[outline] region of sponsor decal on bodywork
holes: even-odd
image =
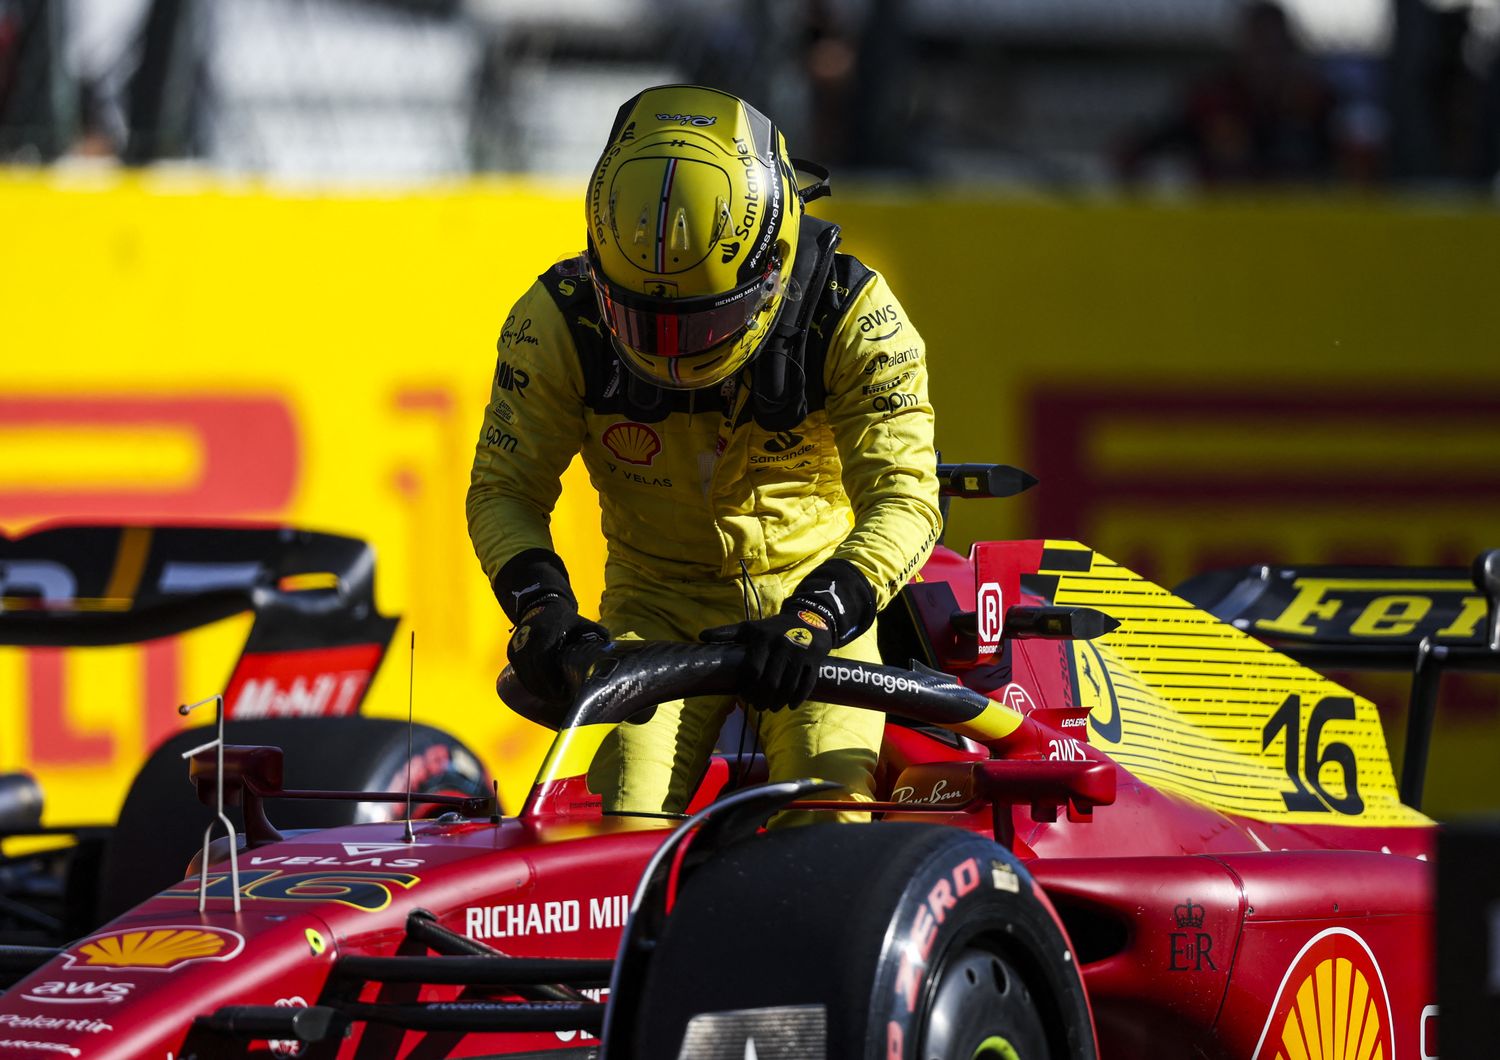
[[[0,1038],[0,1049],[18,1049],[54,1053],[75,1057],[81,1056],[80,1050],[75,1047],[55,1042]]]
[[[219,927],[188,925],[168,925],[141,929],[120,930],[99,934],[84,940],[62,954],[68,968],[122,968],[166,972],[172,972],[193,963],[228,961],[239,955],[246,942],[239,932]],[[198,883],[190,880],[195,897]]]
[[[988,581],[980,585],[977,592],[977,627],[980,652],[990,653],[998,649],[1003,633],[1004,603],[1002,590],[998,582]]]
[[[58,1004],[116,1004],[126,999],[137,985],[131,982],[60,980],[50,980],[34,985],[19,996],[24,1000],[41,1003]]]
[[[623,926],[628,916],[630,895],[622,894],[587,898],[588,910],[586,928],[583,916],[583,900],[571,899],[468,907],[465,911],[465,934],[472,939],[483,940],[570,933],[582,930],[616,929]]]
[[[88,1017],[77,1018],[69,1017],[58,1017],[42,1014],[25,1015],[16,1013],[0,1013],[0,1028],[15,1030],[59,1030],[95,1034],[113,1031],[113,1026],[104,1020]]]
[[[268,1045],[271,1055],[285,1057],[296,1057],[302,1055],[306,1047],[305,1043],[298,1040],[269,1040]],[[308,1008],[308,1003],[303,997],[295,995],[287,998],[277,999],[274,1003],[275,1008]]]
[[[1273,1003],[1252,1060],[1293,1060],[1306,1056],[1355,1056],[1361,1058],[1383,1057],[1389,1060],[1395,1055],[1390,1002],[1383,975],[1371,949],[1358,934],[1344,927],[1326,929],[1307,941],[1287,969]]]
[[[1179,972],[1217,970],[1212,954],[1213,939],[1211,934],[1203,929],[1205,918],[1205,907],[1189,899],[1174,908],[1173,919],[1177,930],[1169,932],[1168,944],[1168,972]]]
[[[1254,618],[1254,630],[1296,639],[1374,641],[1389,640],[1413,641],[1425,635],[1448,641],[1477,641],[1488,609],[1485,598],[1475,593],[1472,581],[1435,578],[1406,580],[1350,577],[1299,577],[1292,580],[1290,598],[1284,585],[1274,585],[1281,608],[1276,616]]]
[[[918,795],[914,787],[907,785],[899,786],[892,791],[892,801],[903,803],[929,804],[962,803],[969,801],[973,797],[972,784],[957,788],[950,788],[948,779],[937,779],[926,793]]]
[[[894,695],[915,691],[921,687],[918,683],[907,678],[882,672],[877,672],[831,664],[825,664],[820,667],[819,674],[821,678],[837,681],[842,684],[867,684],[879,689],[884,693]]]
[[[241,657],[225,693],[226,717],[237,720],[285,717],[325,717],[346,716],[355,712],[382,657],[383,645],[371,643],[330,648],[269,652],[248,652]]]
[[[316,903],[330,902],[345,905],[366,912],[378,912],[390,904],[394,887],[410,890],[420,882],[420,877],[405,872],[359,871],[331,871],[287,874],[276,869],[241,871],[239,893],[243,899],[258,901],[278,901]],[[229,872],[209,873],[206,891],[209,898],[232,898],[232,884]],[[165,898],[198,899],[199,881],[195,878],[184,881],[160,894]]]

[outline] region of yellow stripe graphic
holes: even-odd
[[[118,601],[120,610],[128,609],[138,590],[152,538],[152,529],[145,527],[125,527],[121,533],[115,560],[115,564],[105,591],[105,601]]]
[[[1431,821],[1399,803],[1381,724],[1374,705],[1106,558],[1072,542],[1047,541],[1041,574],[1058,577],[1055,605],[1094,607],[1122,621],[1119,629],[1095,641],[1071,644],[1081,694],[1092,706],[1089,738],[1129,771],[1154,786],[1226,812],[1264,820],[1311,824],[1426,825]],[[1307,761],[1320,762],[1335,743],[1348,746],[1354,758],[1355,791],[1337,763],[1324,766],[1316,777],[1303,776]],[[1310,752],[1306,745],[1314,712],[1319,712],[1318,746]],[[1310,1039],[1333,1034],[1304,1026]]]

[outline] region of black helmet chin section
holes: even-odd
[[[838,225],[805,214],[801,216],[798,249],[781,309],[768,339],[752,362],[752,409],[756,423],[763,429],[773,432],[789,431],[804,420],[809,412],[804,363],[810,323],[832,268],[841,232]]]
[[[667,401],[667,391],[636,372],[628,358],[617,354],[625,370],[625,379],[627,403],[633,418],[647,422],[657,422],[664,414],[664,407]]]

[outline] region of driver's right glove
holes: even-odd
[[[607,642],[611,636],[605,627],[580,615],[562,560],[555,553],[544,549],[530,549],[512,558],[501,569],[492,583],[497,599],[516,626],[506,651],[510,664],[524,686],[534,694],[552,700],[565,699],[569,693],[564,665],[568,649],[589,640]]]
[[[701,631],[699,639],[707,643],[739,643],[746,648],[738,679],[741,697],[755,709],[775,711],[802,704],[812,693],[821,667],[834,647],[848,644],[870,627],[875,617],[875,600],[868,581],[850,562],[839,558],[824,561],[800,582],[776,615]]]

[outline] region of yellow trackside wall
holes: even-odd
[[[1042,475],[1044,484],[1022,501],[958,502],[949,543],[1019,535],[1075,538],[1166,584],[1219,559],[1462,561],[1484,544],[1500,544],[1500,354],[1500,215],[1445,206],[1341,201],[1161,206],[845,191],[821,212],[845,224],[846,247],[884,271],[928,343],[944,458],[1014,462]],[[513,300],[539,271],[582,245],[578,187],[492,182],[414,191],[298,192],[185,177],[0,173],[0,528],[13,534],[52,517],[265,519],[364,536],[377,546],[380,607],[405,617],[366,710],[394,717],[406,710],[406,630],[417,630],[416,716],[461,735],[497,770],[507,805],[517,806],[549,736],[508,714],[492,694],[507,628],[468,548],[462,509],[471,451],[494,364],[494,340]],[[171,705],[217,692],[247,627],[239,618],[188,636],[181,644],[39,653],[0,648],[0,769],[31,768],[44,781],[51,822],[109,819],[148,746],[176,724]],[[584,601],[596,601],[601,579],[597,509],[576,467],[552,528]],[[1493,688],[1444,729],[1468,755],[1500,756]],[[1458,757],[1428,779],[1434,811],[1466,801]]]

